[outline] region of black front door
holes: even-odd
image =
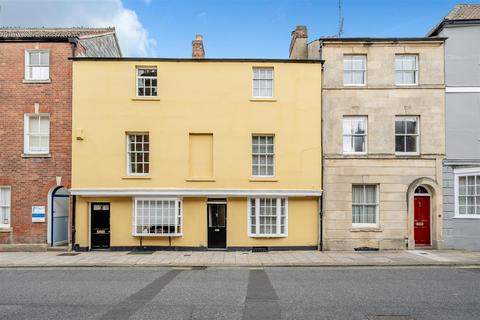
[[[209,203],[208,206],[208,248],[213,248],[222,249],[226,248],[226,220],[227,216],[226,213],[227,209],[226,204],[219,204]]]
[[[110,203],[91,203],[91,249],[106,249],[110,248]]]

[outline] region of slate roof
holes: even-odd
[[[27,28],[5,27],[0,27],[0,41],[57,41],[66,42],[73,38],[77,39],[78,41],[85,50],[79,54],[79,56],[92,57],[121,57],[121,50],[116,35],[114,27],[102,28],[85,28],[81,27],[67,28]]]
[[[461,24],[476,23],[480,23],[480,4],[458,4],[445,16],[443,20],[432,29],[432,30],[426,35],[430,37],[435,36],[442,30],[445,25],[450,24]]]
[[[26,28],[4,27],[0,27],[0,39],[16,39],[20,40],[37,39],[63,39],[75,37],[75,38],[79,38],[83,36],[96,35],[106,34],[111,33],[115,33],[115,28]]]

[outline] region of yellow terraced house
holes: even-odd
[[[72,178],[74,243],[77,250],[105,249],[126,250],[138,247],[156,249],[229,249],[234,250],[257,249],[316,249],[319,242],[319,207],[321,191],[321,61],[302,60],[209,59],[195,58],[190,59],[102,58],[75,58],[73,64],[73,127]]]

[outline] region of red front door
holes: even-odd
[[[430,197],[426,196],[414,196],[414,237],[416,245],[431,245],[430,238]]]

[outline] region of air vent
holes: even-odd
[[[254,253],[264,252],[268,252],[268,250],[269,252],[268,247],[252,247],[252,250],[250,250]]]

